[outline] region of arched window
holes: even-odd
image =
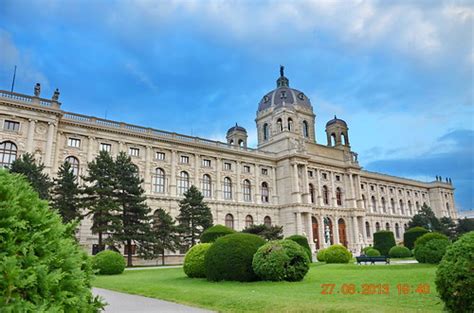
[[[330,137],[330,144],[331,146],[335,146],[336,144],[336,134],[334,133],[332,133]]]
[[[399,203],[400,205],[400,210],[401,214],[404,214],[404,205],[403,200],[400,199]]]
[[[418,201],[416,201],[416,204],[415,202],[417,213],[420,209],[420,205]]]
[[[446,204],[446,208],[448,214],[450,211],[450,207],[448,202]]]
[[[381,200],[382,208],[384,213],[386,213],[386,202],[384,197],[382,197]]]
[[[380,223],[378,222],[376,222],[375,229],[376,227],[376,232],[380,231]]]
[[[400,232],[399,225],[397,222],[395,225],[395,234],[397,238],[400,238]]]
[[[329,195],[328,188],[327,186],[323,186],[323,203],[326,205],[330,204],[329,203]]]
[[[391,208],[393,214],[395,214],[395,209],[396,211],[395,206],[395,201],[392,197],[390,200],[390,204]]]
[[[268,227],[270,227],[272,224],[271,218],[269,216],[265,216],[264,219],[264,225]]]
[[[303,136],[307,138],[309,137],[309,128],[308,123],[307,121],[303,121]]]
[[[277,121],[277,127],[278,131],[281,131],[279,132],[283,131],[283,125],[282,120],[280,117]]]
[[[67,162],[70,164],[71,168],[71,169],[73,173],[76,177],[76,179],[79,175],[79,161],[76,157],[72,156],[70,156],[65,159],[65,162]]]
[[[265,182],[264,181],[261,185],[261,201],[264,203],[268,203],[269,201],[269,193],[268,184]]]
[[[408,205],[408,214],[412,215],[413,214],[412,209],[412,204],[410,200],[409,199],[407,203]]]
[[[16,160],[17,156],[17,147],[13,142],[9,141],[5,141],[1,143],[0,144],[0,168],[9,168],[14,161]]]
[[[153,188],[154,192],[160,193],[164,193],[165,191],[165,174],[164,170],[160,168],[156,168],[155,171],[153,179]]]
[[[266,122],[263,126],[263,138],[264,140],[268,140],[269,136],[268,124]]]
[[[241,139],[239,139],[238,144],[241,148],[242,147],[244,146],[244,141]]]
[[[253,224],[253,217],[251,215],[247,215],[245,219],[245,226],[248,227],[252,226]]]
[[[342,206],[342,192],[340,188],[338,186],[336,189],[336,201],[338,206]]]
[[[315,203],[315,192],[313,184],[310,183],[309,186],[310,201],[311,203]]]
[[[385,225],[385,229],[388,231],[390,231],[390,224],[387,222]]]
[[[366,231],[366,235],[369,239],[371,236],[370,223],[366,221],[365,224]]]
[[[288,130],[291,131],[293,130],[293,122],[291,118],[288,118]]]
[[[188,191],[189,187],[189,175],[187,172],[183,171],[180,174],[179,178],[178,187],[179,194],[182,195]]]
[[[233,229],[234,229],[234,218],[232,214],[227,214],[225,217],[225,226],[230,228]]]
[[[343,133],[341,134],[342,140],[343,145],[347,145],[348,144],[346,135],[347,134]]]
[[[232,182],[230,178],[229,177],[225,177],[224,180],[224,199],[228,200],[232,199]]]
[[[212,183],[210,175],[206,174],[204,176],[203,174],[202,184],[202,188],[203,196],[207,198],[210,198],[212,195]]]
[[[376,212],[377,210],[377,205],[376,200],[374,196],[371,197],[372,212]]]
[[[251,201],[251,184],[249,180],[245,179],[243,182],[243,189],[244,201]]]
[[[365,195],[362,195],[363,207],[365,209],[367,209],[367,203]]]

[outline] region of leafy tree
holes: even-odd
[[[249,226],[242,230],[243,233],[249,233],[257,235],[267,240],[275,240],[282,239],[283,237],[283,226],[271,225],[273,226],[268,226],[264,224],[259,224],[261,225],[253,225]]]
[[[458,220],[458,224],[456,228],[456,232],[458,236],[460,236],[464,234],[469,232],[474,231],[474,219],[469,219],[466,217],[463,218],[465,219],[460,219]]]
[[[456,238],[456,223],[449,217],[443,217],[439,219],[439,232],[447,236],[452,240]]]
[[[112,233],[117,228],[120,221],[117,217],[118,207],[117,201],[114,199],[115,193],[115,164],[110,154],[105,151],[101,151],[99,155],[92,162],[88,163],[88,176],[82,178],[85,183],[84,196],[85,207],[90,211],[86,214],[92,216],[92,224],[91,229],[93,234],[98,234],[99,251],[104,249],[104,243],[103,234]],[[109,237],[106,242],[110,242]]]
[[[25,153],[19,158],[14,161],[11,165],[10,172],[24,175],[30,183],[34,190],[38,193],[40,198],[44,200],[49,200],[50,196],[49,194],[49,190],[52,184],[50,179],[48,175],[43,172],[44,168],[44,164],[41,163],[37,164],[33,156],[29,153]]]
[[[409,222],[407,227],[412,228],[417,226],[425,228],[432,231],[434,230],[437,231],[440,229],[440,223],[438,219],[435,215],[431,208],[428,205],[424,204],[423,205],[418,213],[414,215],[410,222]]]
[[[161,254],[162,260],[162,265],[165,265],[165,250],[176,251],[180,246],[180,239],[178,228],[175,224],[175,222],[171,216],[163,209],[160,208],[155,211],[151,231],[154,238],[153,245],[153,251],[155,255]]]
[[[184,198],[179,202],[180,212],[178,218],[180,229],[185,241],[194,246],[204,230],[212,226],[213,224],[213,217],[210,209],[203,201],[203,196],[195,186],[191,186],[188,191],[184,194]]]
[[[62,217],[62,221],[66,223],[80,218],[81,201],[80,200],[80,190],[77,182],[77,178],[72,171],[71,166],[69,162],[64,162],[60,167],[58,173],[58,177],[54,179],[54,184],[52,190],[52,207],[57,210]]]

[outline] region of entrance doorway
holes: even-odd
[[[313,239],[315,243],[316,249],[320,250],[320,242],[319,233],[319,229],[317,221],[318,220],[314,217],[312,217],[312,227]]]
[[[347,241],[346,226],[344,221],[342,218],[338,220],[338,227],[339,239],[340,243],[346,247],[347,247],[348,242]]]

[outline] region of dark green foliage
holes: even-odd
[[[371,257],[380,256],[381,254],[377,249],[373,248],[369,249],[365,252],[366,255]]]
[[[367,250],[371,249],[375,249],[374,248],[373,246],[369,246],[362,249],[363,254],[366,254]]]
[[[451,240],[452,240],[456,239],[457,235],[458,235],[456,231],[456,224],[451,217],[440,217],[439,222],[440,226],[438,232],[439,232],[445,235]]]
[[[411,257],[412,255],[411,250],[403,246],[395,246],[391,248],[389,252],[389,257],[392,258],[404,258]]]
[[[312,254],[311,249],[309,245],[308,241],[306,237],[301,235],[292,235],[292,236],[285,238],[294,241],[304,248],[308,255],[310,262],[312,261]]]
[[[393,232],[384,230],[373,233],[375,234],[374,235],[374,248],[379,251],[381,255],[388,256],[388,253],[391,248],[396,245],[396,244]]]
[[[178,219],[183,237],[186,242],[192,246],[194,246],[204,230],[205,230],[213,225],[213,217],[210,209],[203,201],[203,196],[195,186],[191,186],[188,191],[184,194],[184,198],[179,202],[180,212]]]
[[[414,244],[417,238],[429,232],[428,230],[422,227],[415,227],[407,230],[404,234],[404,246],[410,249],[414,249]]]
[[[456,232],[458,236],[460,236],[466,233],[474,231],[474,219],[469,219],[465,217],[463,219],[459,219],[458,222],[458,224],[456,228]]]
[[[440,297],[445,304],[446,309],[450,312],[467,313],[474,312],[474,232],[470,232],[460,237],[455,243],[448,247],[444,256],[437,269],[435,283]]]
[[[242,230],[243,233],[248,233],[258,235],[263,238],[267,240],[278,240],[283,238],[283,226],[279,226],[275,225],[268,226],[264,224],[259,224],[261,225],[253,225],[249,226]]]
[[[180,244],[181,238],[179,234],[179,230],[174,221],[172,217],[164,210],[160,208],[155,211],[153,219],[151,231],[151,235],[153,239],[152,247],[154,255],[161,255],[162,259],[162,265],[165,265],[165,249],[174,252],[180,248]]]
[[[429,230],[439,230],[440,226],[440,222],[439,221],[432,210],[428,205],[424,204],[423,205],[416,215],[415,214],[409,222],[408,225],[409,228],[418,227],[422,227]]]
[[[36,164],[34,157],[30,153],[25,153],[19,158],[14,161],[11,165],[10,172],[24,175],[33,188],[38,194],[40,198],[45,200],[49,200],[49,190],[52,185],[51,181],[48,175],[43,173],[44,167],[44,163]]]
[[[321,250],[317,251],[316,257],[319,262],[325,262],[325,255],[326,249],[319,249]]]
[[[0,311],[5,312],[96,312],[104,305],[91,294],[90,284],[93,274],[90,260],[70,234],[73,230],[74,224],[63,225],[60,216],[55,212],[49,209],[46,201],[41,201],[37,194],[25,179],[17,175],[11,175],[4,170],[0,170]]]
[[[109,250],[105,250],[100,252],[93,257],[93,268],[98,270],[98,274],[105,275],[111,275],[120,274],[124,272],[125,266],[125,262],[124,258],[120,253],[113,251]]]
[[[54,184],[52,190],[52,199],[51,206],[58,211],[65,223],[81,218],[80,212],[81,208],[80,191],[77,181],[77,177],[74,175],[69,162],[65,162],[60,166],[57,177],[54,180]]]
[[[214,242],[217,238],[230,234],[234,233],[236,232],[232,229],[222,225],[218,224],[211,227],[207,229],[201,234],[200,241],[202,243],[209,243]]]
[[[208,250],[212,244],[210,243],[202,243],[194,246],[187,252],[184,260],[183,269],[186,275],[191,278],[205,278],[206,276],[205,261],[205,257]]]
[[[447,236],[440,233],[434,232],[429,232],[417,238],[414,245],[415,249],[424,245],[431,240],[440,239],[448,240],[448,238]]]
[[[254,255],[252,265],[254,271],[260,279],[264,280],[279,281],[285,280],[288,281],[301,281],[309,270],[309,263],[310,261],[304,248],[296,242],[292,240],[279,240],[277,241],[271,241],[260,247]]]
[[[436,264],[440,262],[445,253],[447,248],[450,244],[449,240],[445,239],[432,239],[424,244],[419,246],[415,248],[414,253],[415,259],[420,263],[427,263]]]
[[[257,277],[253,270],[252,265],[253,256],[259,247],[265,244],[265,240],[255,234],[235,233],[218,238],[209,249],[205,258],[206,276],[208,280],[213,281],[229,280],[234,281],[255,281]]]
[[[347,250],[348,249],[343,246],[338,244],[336,244],[327,248],[325,252],[324,253],[324,258],[326,263],[347,263],[351,260],[352,256],[351,252]]]

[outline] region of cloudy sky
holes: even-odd
[[[249,130],[251,146],[256,144],[254,120],[258,102],[265,93],[274,88],[281,63],[292,87],[302,90],[310,97],[317,117],[317,141],[325,145],[324,124],[335,114],[349,123],[351,145],[365,169],[429,181],[437,175],[451,177],[455,185],[458,209],[474,209],[474,50],[473,46],[474,6],[472,1],[267,1],[107,1],[3,0],[0,12],[0,89],[10,89],[14,64],[18,66],[15,91],[32,94],[34,82],[42,83],[42,96],[49,98],[55,88],[60,88],[64,110],[225,141],[225,131],[236,122]]]

